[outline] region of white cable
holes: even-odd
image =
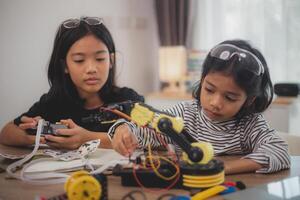
[[[40,143],[40,137],[42,130],[44,120],[42,119],[41,118],[38,122],[37,131],[36,133],[35,144],[33,151],[22,159],[15,162],[11,164],[7,167],[6,172],[12,177],[17,178],[15,179],[20,179],[20,177],[14,172],[18,169],[26,162],[32,158],[36,153],[39,147]]]
[[[111,167],[113,167],[118,164],[128,164],[129,161],[128,158],[122,158],[124,159],[119,159],[113,160],[104,165],[103,165],[97,169],[90,172],[90,174],[96,174],[104,172],[105,170]],[[141,156],[139,155],[143,155],[143,152],[141,151],[135,151],[131,157],[131,158],[136,159],[136,157]]]
[[[14,178],[19,179],[28,183],[35,184],[54,184],[66,182],[65,181],[70,176],[62,173],[41,173],[33,175],[32,173],[29,177],[29,175],[25,175],[25,170],[30,166],[35,163],[47,160],[51,160],[49,158],[43,159],[34,160],[29,163],[25,165],[24,164],[32,158],[36,153],[39,148],[40,144],[40,138],[44,122],[45,121],[41,118],[38,122],[37,131],[36,133],[35,144],[33,151],[22,159],[15,162],[11,164],[7,167],[6,171],[10,176]],[[23,169],[21,171],[19,176],[15,173],[18,169],[22,167],[24,165]],[[46,178],[48,179],[43,181],[33,180],[36,179],[46,179]],[[54,178],[50,181],[49,178]]]
[[[26,164],[25,163],[31,159],[36,153],[39,148],[40,144],[40,138],[42,131],[44,120],[40,119],[38,123],[35,141],[35,145],[33,151],[22,159],[15,162],[11,164],[7,167],[6,172],[12,177],[23,181],[27,183],[34,184],[44,185],[53,184],[64,183],[70,175],[64,174],[65,173],[45,172],[36,173],[34,174],[26,173],[26,169],[27,169],[32,165],[41,162],[47,161],[54,160],[53,158],[42,158],[34,160]],[[124,164],[128,163],[128,159],[121,159],[113,160],[95,170],[93,166],[87,158],[80,156],[84,166],[88,167],[91,171],[90,174],[96,174],[101,173],[107,169],[114,166],[117,164],[125,163]],[[15,173],[18,169],[23,167],[20,172],[20,176]]]
[[[40,162],[49,161],[53,160],[53,158],[39,158],[41,159],[34,160],[27,164],[23,166],[23,167],[20,173],[20,179],[25,182],[33,184],[45,185],[52,184],[64,183],[67,179],[69,177],[71,177],[69,175],[62,173],[49,172],[33,173],[35,174],[26,173],[27,168],[28,168],[32,165]],[[41,180],[41,179],[45,179],[46,180]]]
[[[107,169],[111,167],[117,165],[115,164],[120,164],[122,160],[113,160],[107,163],[108,164],[103,165],[97,169],[90,172],[90,174],[97,174],[101,173]],[[127,158],[124,162],[128,163],[128,159]]]
[[[84,157],[82,157],[82,161],[86,164],[83,165],[87,167],[92,171],[94,171],[95,170],[89,159],[87,159]]]

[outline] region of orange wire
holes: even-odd
[[[148,192],[160,192],[169,190],[178,182],[180,177],[180,173],[178,173],[178,174],[173,182],[168,186],[164,188],[160,189],[156,190],[158,189],[151,189],[147,188],[142,184],[137,176],[135,168],[135,164],[133,164],[133,174],[136,181],[139,186],[143,189]]]
[[[168,145],[163,139],[161,135],[162,134],[158,132],[153,128],[149,128],[148,126],[148,128],[153,130],[155,132],[160,143],[164,144],[162,145],[167,149],[167,153],[168,152],[170,157],[173,157],[174,162],[178,161],[176,153],[171,151]]]
[[[174,186],[175,186],[178,181],[179,181],[180,177],[180,166],[175,164],[174,167],[178,170],[175,174],[175,175],[173,179],[175,180],[166,187],[161,189],[150,189],[144,186],[139,179],[136,173],[136,166],[134,162],[133,164],[133,175],[135,179],[135,180],[139,186],[147,192],[161,192],[166,191],[170,189]],[[167,144],[162,142],[167,148],[168,149],[167,145],[165,145]],[[153,167],[152,170],[154,170]],[[161,137],[160,139],[162,139]]]
[[[146,190],[146,191],[153,192],[158,192],[168,190],[174,186],[178,181],[180,177],[180,171],[177,171],[174,178],[175,179],[170,185],[165,188],[164,188],[157,190],[151,190],[145,187],[140,181],[137,176],[135,168],[135,163],[133,166],[133,174],[135,179],[139,186]],[[130,121],[132,121],[132,118],[128,115],[116,109],[106,109]],[[159,137],[160,142],[162,142],[164,146],[168,149],[168,147],[166,143]],[[177,170],[181,170],[180,169],[176,164],[175,167]]]
[[[123,113],[120,111],[116,109],[111,109],[110,111],[116,114],[121,117],[126,119],[130,121],[132,121],[131,117],[128,115],[124,113]]]

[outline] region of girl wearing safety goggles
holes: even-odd
[[[266,61],[261,53],[244,40],[234,40],[230,41],[225,41],[212,48],[204,61],[202,75],[198,85],[193,92],[194,100],[180,103],[165,111],[183,118],[185,130],[194,140],[208,142],[212,144],[216,155],[244,155],[241,159],[225,162],[225,173],[229,174],[247,172],[268,173],[290,168],[290,159],[287,145],[268,124],[261,113],[267,109],[271,102],[273,97],[273,89]],[[111,128],[109,133],[114,149],[124,155],[130,155],[138,145],[140,147],[145,147],[149,144],[153,147],[163,146],[163,143],[174,143],[171,139],[164,134],[159,135],[152,130],[147,128],[138,128],[133,124],[119,125],[125,122],[120,121]]]
[[[115,85],[115,72],[116,68],[115,53],[115,45],[112,37],[109,31],[103,23],[102,19],[97,17],[84,17],[79,19],[69,19],[65,21],[60,25],[55,38],[54,45],[48,68],[48,79],[50,84],[50,88],[49,92],[41,96],[40,100],[35,103],[29,110],[18,117],[13,122],[9,122],[2,130],[0,137],[0,142],[3,144],[23,146],[21,145],[31,145],[35,143],[35,136],[26,134],[29,129],[35,129],[39,119],[43,119],[52,123],[61,122],[69,127],[66,129],[58,129],[55,135],[45,135],[41,140],[42,143],[46,143],[52,147],[67,149],[75,149],[87,141],[97,139],[101,139],[101,147],[110,147],[111,145],[106,133],[113,122],[102,124],[96,120],[92,120],[84,123],[84,119],[99,113],[99,108],[104,105],[128,100],[137,101],[144,101],[143,97],[139,95],[133,90],[125,87],[121,88]]]

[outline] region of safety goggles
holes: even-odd
[[[80,23],[83,22],[84,22],[89,25],[94,26],[99,25],[103,23],[103,20],[101,18],[95,17],[83,17],[79,19],[69,19],[63,22],[62,23],[59,29],[58,34],[59,38],[62,34],[62,33],[66,31],[66,29],[71,29],[79,27]]]
[[[62,25],[64,28],[69,29],[75,28],[79,26],[82,21],[88,24],[89,25],[93,26],[102,24],[103,22],[104,21],[100,18],[96,17],[83,17],[79,19],[69,19],[63,22]]]
[[[246,50],[230,44],[222,44],[215,46],[209,53],[211,57],[217,58],[221,60],[226,61],[230,60],[233,56],[237,56],[239,61],[243,66],[247,66],[249,68],[246,68],[259,76],[260,75],[264,73],[264,67],[260,60],[257,57],[257,56],[250,52]]]

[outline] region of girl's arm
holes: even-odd
[[[138,139],[140,145],[144,147],[146,147],[150,144],[151,147],[158,147],[163,146],[166,144],[175,144],[173,140],[170,137],[163,133],[157,133],[155,130],[147,128],[140,128],[138,129],[134,129],[134,133]],[[183,118],[185,110],[185,107],[186,105],[184,101],[173,106],[168,109],[164,110],[163,111],[170,114],[174,116],[177,116]]]
[[[1,131],[0,136],[0,143],[5,145],[18,146],[24,146],[33,145],[35,142],[35,136],[31,135],[28,135],[27,133],[12,122],[10,122],[6,124]],[[42,137],[40,143],[45,143],[44,137],[43,139]]]
[[[149,145],[153,148],[164,146],[164,144],[174,144],[170,137],[169,137],[165,134],[157,133],[155,130],[148,127],[137,127],[134,123],[128,122],[125,120],[121,119],[116,122],[110,129],[108,133],[109,139],[113,140],[114,135],[117,130],[117,127],[122,124],[127,123],[127,124],[130,129],[130,130],[135,136],[138,142],[138,146],[142,148],[146,148]],[[180,103],[164,111],[176,116],[182,117],[183,115],[184,109],[185,111],[184,103]]]
[[[226,174],[235,174],[239,173],[254,172],[262,168],[262,165],[250,159],[240,159],[236,160],[224,161],[225,173]]]
[[[127,128],[126,133],[129,137],[129,135],[134,135],[134,138],[136,138],[138,144],[137,146],[141,148],[147,148],[149,144],[152,148],[155,148],[163,146],[163,143],[171,144],[172,142],[169,137],[168,137],[164,134],[156,133],[155,130],[147,127],[139,127],[133,123],[127,121],[123,119],[119,119],[109,130],[108,133],[108,137],[112,140],[115,145],[115,149],[120,147],[116,147],[117,142],[115,142],[121,138],[119,137],[115,139],[115,135],[120,135],[124,134],[124,132],[120,126],[123,126],[125,123]],[[126,145],[128,144],[123,144]]]
[[[273,129],[270,129],[267,123],[261,114],[257,116],[257,117],[248,122],[250,128],[246,131],[245,135],[247,139],[246,140],[245,144],[252,152],[242,158],[246,159],[250,159],[256,162],[262,166],[260,169],[256,170],[256,172],[261,173],[269,173],[279,171],[283,169],[287,169],[290,168],[290,157],[288,151],[288,146],[286,142],[277,135]]]

